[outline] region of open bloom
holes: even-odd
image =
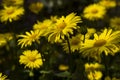
[[[82,41],[82,34],[77,34],[79,35],[74,36],[70,39],[69,40],[72,53],[73,51],[74,53],[77,49],[77,51],[80,50],[81,45]],[[62,44],[64,49],[67,53],[69,52],[68,43],[66,42]]]
[[[85,66],[85,71],[88,72],[98,70],[104,68],[104,66],[103,65],[96,62],[97,63],[86,63]]]
[[[81,48],[80,52],[81,51],[83,55],[83,56],[94,57],[92,58],[99,59],[100,58],[100,54],[102,54],[104,52],[106,56],[109,54],[114,55],[119,49],[120,35],[120,31],[116,31],[112,32],[112,29],[108,30],[109,29],[104,29],[104,31],[99,35],[95,33],[94,35],[94,39],[93,40],[91,39],[86,39],[85,42]]]
[[[6,21],[12,22],[12,20],[17,20],[21,17],[20,16],[24,14],[24,8],[23,7],[9,6],[10,7],[4,6],[4,9],[0,10],[0,18],[1,22],[8,22]]]
[[[77,29],[77,23],[80,23],[81,21],[81,20],[80,16],[76,16],[76,14],[74,13],[72,13],[70,14],[65,17],[63,15],[59,20],[58,18],[55,24],[54,22],[54,27],[53,25],[49,31],[48,30],[49,36],[48,37],[48,41],[59,42],[59,40],[62,40],[60,39],[64,40],[66,35],[68,37],[69,37],[69,33],[72,34],[73,34],[73,29]]]
[[[24,1],[25,0],[3,0],[2,2],[3,6],[19,6],[23,5]]]
[[[103,75],[101,71],[96,71],[92,72],[92,70],[87,76],[89,80],[101,80],[101,79]]]
[[[34,50],[30,51],[32,50],[27,50],[22,53],[24,54],[20,56],[20,61],[19,59],[20,64],[24,64],[26,69],[26,67],[33,69],[34,68],[40,68],[41,65],[42,67],[43,62],[42,61],[41,54],[36,50]]]
[[[51,20],[47,19],[42,22],[38,21],[37,22],[37,23],[33,25],[33,29],[35,30],[39,30],[40,31],[42,36],[46,36],[45,35],[49,27],[51,26],[52,22]]]
[[[83,12],[83,16],[87,19],[92,20],[102,19],[104,16],[106,12],[106,11],[105,7],[98,4],[92,4],[86,7],[85,8]]]
[[[33,44],[31,43],[37,41],[35,42],[40,43],[39,39],[41,34],[38,30],[33,31],[31,30],[30,32],[26,32],[26,35],[18,35],[19,37],[23,37],[22,38],[18,40],[18,45],[22,45],[21,46],[22,49],[25,45],[25,47],[29,45],[30,46]]]
[[[7,76],[6,75],[2,75],[2,73],[0,73],[0,80],[6,80]]]
[[[107,8],[112,8],[116,7],[116,1],[114,0],[102,0],[98,3],[101,5]]]
[[[113,17],[115,18],[111,18],[110,21],[110,27],[114,29],[115,30],[120,30],[120,17]]]

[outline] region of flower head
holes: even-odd
[[[44,36],[46,33],[48,29],[52,24],[52,21],[48,19],[44,20],[43,22],[39,22],[39,20],[35,25],[34,23],[33,27],[34,30],[38,30],[42,33],[40,34]]]
[[[103,75],[101,71],[96,71],[92,72],[92,70],[87,76],[89,80],[100,80],[101,79]]]
[[[98,70],[103,68],[104,66],[96,62],[97,63],[86,63],[85,66],[85,71],[88,72]]]
[[[73,34],[73,29],[77,29],[77,23],[78,23],[82,22],[79,20],[81,20],[80,16],[76,16],[76,14],[74,13],[72,13],[70,14],[65,17],[63,15],[59,20],[58,18],[55,24],[54,22],[54,24],[48,32],[49,33],[48,40],[48,41],[59,42],[59,40],[62,40],[60,39],[64,40],[66,35],[68,37],[69,37],[69,33],[72,34]]]
[[[41,34],[38,30],[33,31],[31,30],[30,32],[26,32],[26,35],[18,35],[18,36],[23,38],[18,40],[18,45],[22,45],[21,46],[22,49],[24,45],[25,47],[29,45],[30,47],[32,44],[32,42],[36,42],[35,41],[39,43],[40,43],[39,39]]]
[[[6,75],[2,75],[2,73],[0,73],[0,80],[6,80],[7,76]]]
[[[42,4],[44,3],[38,2],[33,2],[35,3],[31,3],[29,6],[29,8],[33,13],[38,14],[40,12],[44,5]]]
[[[83,14],[83,15],[86,19],[93,20],[102,19],[104,16],[106,12],[106,11],[105,7],[102,6],[98,4],[92,4],[88,6],[84,9]]]
[[[0,34],[0,47],[4,46],[8,43],[6,42],[9,41],[13,38],[12,33],[3,33],[5,34]]]
[[[119,42],[120,36],[120,31],[118,31],[112,32],[112,29],[108,30],[109,29],[104,29],[104,31],[99,35],[95,33],[94,35],[94,39],[93,40],[91,39],[86,39],[85,42],[81,48],[80,52],[81,51],[83,55],[83,56],[94,57],[92,58],[99,59],[100,57],[100,53],[101,55],[103,51],[107,57],[108,54],[114,55],[119,49],[119,44],[120,40]]]
[[[41,55],[37,50],[31,50],[33,51],[29,50],[27,50],[22,53],[24,54],[20,56],[20,61],[19,59],[20,64],[24,64],[26,69],[26,67],[33,69],[34,68],[41,68],[39,67],[43,65],[43,64],[42,60]]]
[[[102,0],[98,3],[101,5],[107,8],[112,8],[116,7],[116,1],[114,0]]]
[[[120,17],[113,17],[115,18],[111,18],[110,21],[110,27],[114,29],[115,30],[120,30]]]
[[[24,14],[24,9],[21,7],[19,8],[15,6],[8,6],[10,7],[4,6],[4,9],[0,10],[0,18],[1,22],[8,22],[6,21],[12,22],[12,20],[17,20],[21,17],[20,16]]]
[[[83,34],[79,34],[75,36],[70,39],[69,38],[70,43],[71,51],[74,52],[77,50],[77,51],[80,50],[81,45],[82,41],[82,37],[81,39],[82,35]],[[65,51],[68,52],[69,52],[69,50],[67,42],[62,44]]]
[[[2,4],[4,5],[2,6],[19,6],[23,5],[24,1],[25,0],[3,0]]]

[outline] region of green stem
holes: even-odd
[[[67,42],[69,51],[69,54],[71,54],[71,48],[69,38],[68,37],[66,38]]]

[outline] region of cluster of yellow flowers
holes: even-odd
[[[106,16],[107,10],[111,8],[113,8],[118,4],[113,0],[101,0],[97,3],[91,4],[84,8],[82,17],[73,12],[65,16],[52,16],[48,19],[45,19],[42,21],[37,20],[37,22],[33,24],[32,28],[33,29],[29,31],[25,31],[25,34],[23,33],[17,35],[17,44],[18,48],[20,45],[20,49],[23,50],[21,55],[19,57],[19,62],[20,64],[26,66],[23,68],[28,68],[32,70],[35,69],[41,68],[43,65],[45,60],[40,50],[36,49],[33,50],[28,47],[32,47],[34,42],[38,45],[42,44],[40,40],[43,36],[50,44],[60,44],[65,52],[66,53],[70,54],[76,52],[80,54],[84,58],[88,57],[87,58],[88,60],[93,59],[94,59],[96,63],[86,63],[84,67],[85,67],[85,73],[87,74],[87,78],[90,80],[101,80],[103,76],[101,68],[102,70],[105,66],[104,67],[101,63],[101,55],[105,54],[105,56],[111,55],[113,56],[118,52],[120,52],[120,17],[114,17],[110,19],[110,23],[109,28],[105,28],[100,31],[98,31],[94,28],[87,28],[87,30],[86,34],[82,34],[80,30],[81,30],[81,26],[77,24],[84,22],[82,20],[82,18],[84,18],[91,21],[102,19]],[[23,6],[24,0],[3,0],[2,3],[2,9],[0,9],[0,21],[3,22],[7,23],[7,21],[11,23],[16,20],[20,19],[20,17],[24,15],[25,11],[24,7]],[[5,34],[0,34],[0,47],[2,47],[6,45],[9,40],[13,39],[13,35],[11,35],[15,33],[3,33]],[[40,2],[36,2],[29,5],[29,9],[35,14],[39,14],[44,5]],[[58,70],[65,71],[71,68],[67,65],[60,65]],[[0,75],[0,80],[6,80],[7,76],[3,75],[3,77],[1,72]]]

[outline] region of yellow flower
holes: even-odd
[[[69,69],[69,66],[67,65],[62,64],[60,65],[59,66],[59,70],[64,71]]]
[[[111,19],[110,20],[110,27],[114,29],[115,30],[120,30],[120,17],[115,17]]]
[[[104,68],[105,67],[101,64],[97,63],[86,63],[85,66],[85,71],[87,72],[96,70]]]
[[[102,6],[98,4],[92,4],[86,7],[85,8],[83,12],[83,16],[87,19],[91,20],[95,20],[104,18],[105,13],[106,15],[106,11],[105,7]]]
[[[35,30],[39,30],[40,31],[42,36],[45,36],[46,32],[51,25],[52,23],[52,21],[48,19],[44,20],[43,22],[39,22],[39,21],[35,24],[33,26],[34,31]]]
[[[35,42],[40,43],[39,39],[41,34],[38,30],[33,31],[31,30],[30,32],[26,32],[26,35],[18,35],[18,36],[23,38],[18,40],[18,45],[22,45],[21,46],[22,49],[24,45],[25,47],[29,45],[30,46],[33,44],[31,43],[37,41]]]
[[[20,64],[24,64],[26,69],[26,67],[33,69],[34,68],[41,68],[39,67],[43,65],[43,64],[42,60],[41,55],[37,50],[31,50],[33,51],[29,50],[27,50],[23,52],[23,55],[20,55],[20,59],[19,60]]]
[[[6,75],[2,75],[2,73],[0,73],[0,80],[6,80],[7,76]]]
[[[29,8],[33,13],[38,14],[40,12],[44,5],[42,4],[44,3],[38,2],[33,2],[35,3],[31,3],[29,6]]]
[[[81,39],[82,35],[81,34],[77,34],[79,35],[74,36],[70,39],[69,40],[72,53],[73,51],[74,53],[77,49],[77,51],[80,50],[81,45],[82,41]],[[69,52],[68,43],[67,42],[62,44],[64,49],[67,53]]]
[[[4,9],[0,10],[0,18],[1,22],[8,22],[6,21],[12,22],[12,20],[17,20],[21,17],[20,16],[24,14],[24,10],[21,6],[20,8],[13,6],[9,6],[11,7],[4,6]]]
[[[94,57],[92,58],[99,59],[100,57],[100,55],[103,51],[107,57],[108,54],[114,55],[116,52],[117,51],[119,50],[119,45],[120,39],[119,41],[120,37],[120,31],[116,31],[112,32],[112,29],[108,30],[109,29],[104,29],[104,31],[99,35],[98,36],[95,32],[94,37],[93,41],[92,39],[86,39],[84,44],[83,45],[80,50],[82,52],[83,56]]]
[[[0,34],[0,47],[2,47],[6,45],[7,43],[7,41],[11,40],[13,38],[12,33],[3,33],[5,34]]]
[[[49,36],[48,37],[48,41],[56,42],[60,42],[58,41],[62,39],[63,40],[64,40],[66,35],[68,37],[69,37],[69,33],[72,34],[73,34],[73,29],[77,29],[77,23],[80,23],[81,21],[81,20],[80,16],[76,16],[76,14],[74,13],[72,13],[70,14],[65,17],[63,16],[59,19],[57,19],[56,24],[55,22],[54,27],[53,25],[49,31],[48,30]]]
[[[101,71],[93,71],[95,72],[90,72],[87,76],[89,80],[100,80],[101,79],[103,75]]]
[[[24,1],[25,0],[3,0],[2,5],[5,6],[18,6],[23,5]]]
[[[116,1],[114,0],[102,0],[98,3],[101,5],[107,8],[112,8],[116,7]]]

